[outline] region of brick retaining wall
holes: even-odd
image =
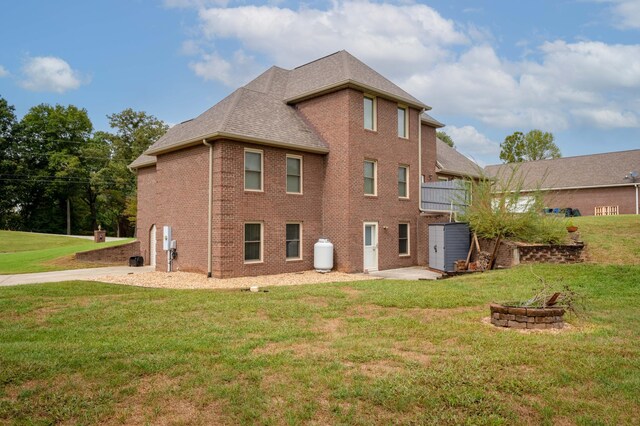
[[[491,323],[496,326],[512,328],[527,329],[542,329],[563,328],[564,324],[563,317],[565,310],[561,308],[549,307],[545,308],[517,307],[506,306],[495,304],[490,304],[491,319]]]
[[[530,244],[507,241],[501,241],[497,254],[495,265],[498,267],[508,268],[520,264],[542,263],[563,264],[584,262],[586,254],[584,250],[585,245],[580,243],[570,244]],[[482,251],[492,253],[495,245],[495,240],[487,239],[479,239],[480,247]],[[477,254],[474,250],[474,257],[477,261]]]
[[[137,240],[130,243],[81,252],[75,254],[75,259],[81,261],[104,263],[125,263],[127,265],[130,257],[140,255],[140,242]]]

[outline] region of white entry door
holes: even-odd
[[[149,265],[152,266],[156,266],[156,250],[157,244],[156,231],[156,227],[154,223],[151,228],[149,234]]]
[[[372,272],[378,270],[378,224],[375,222],[364,222],[364,237],[363,235],[364,242],[364,271]]]

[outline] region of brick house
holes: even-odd
[[[130,166],[138,175],[138,210],[137,233],[145,261],[164,271],[166,255],[162,250],[162,225],[171,225],[178,255],[173,264],[174,270],[203,272],[216,277],[252,276],[313,269],[313,247],[318,238],[328,238],[334,245],[334,270],[353,272],[427,264],[427,224],[435,218],[420,213],[420,182],[436,180],[436,128],[443,126],[423,112],[431,109],[344,50],[290,70],[274,66],[197,117],[173,127]]]
[[[485,167],[487,175],[497,177],[504,176],[514,169],[523,177],[523,192],[540,189],[545,192],[545,205],[550,208],[566,208],[579,209],[581,215],[610,214],[638,214],[638,189],[640,182],[624,177],[635,171],[640,173],[640,149],[535,161],[512,164],[493,165]]]

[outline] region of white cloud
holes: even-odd
[[[76,89],[85,82],[79,72],[72,69],[68,63],[60,58],[49,56],[44,57],[38,57],[28,58],[22,69],[24,79],[19,83],[22,87],[28,90],[42,92],[52,92],[63,93],[66,91]]]
[[[1,64],[0,66],[0,78],[4,77],[9,75],[9,73]]]
[[[326,10],[303,7],[298,10],[268,6],[245,6],[229,8],[204,8],[199,11],[203,34],[212,43],[224,39],[238,40],[244,50],[261,53],[280,66],[293,67],[327,54],[344,49],[353,52],[382,73],[405,76],[418,67],[431,65],[446,59],[449,53],[445,46],[468,43],[468,38],[456,28],[453,21],[442,18],[435,10],[427,6],[415,4],[397,5],[372,3],[368,1],[336,1]]]
[[[637,0],[612,0],[613,4],[611,9],[616,21],[617,27],[623,29],[640,29],[640,2]]]
[[[202,54],[200,60],[191,62],[189,66],[197,75],[205,80],[218,81],[228,86],[235,87],[247,83],[251,77],[255,77],[258,73],[261,70],[252,57],[239,50],[235,52],[231,60],[227,60],[215,52]]]
[[[454,140],[456,148],[461,152],[469,155],[472,159],[476,156],[481,155],[495,155],[499,154],[500,150],[499,144],[491,140],[481,133],[474,126],[466,126],[460,127],[452,126],[448,126],[443,130]]]
[[[637,110],[640,87],[640,44],[621,45],[590,41],[569,42],[562,40],[549,41],[537,46],[527,43],[520,46],[527,53],[519,59],[504,59],[495,48],[496,41],[489,31],[466,24],[462,25],[443,17],[435,10],[425,5],[413,3],[381,4],[366,0],[335,0],[325,9],[304,5],[298,9],[270,6],[211,7],[214,2],[202,0],[167,0],[167,3],[190,5],[198,10],[200,35],[184,42],[182,52],[195,57],[189,65],[198,76],[234,87],[273,64],[285,67],[293,67],[344,48],[434,108],[434,113],[470,117],[495,128],[539,128],[551,131],[564,130],[576,125],[608,128],[640,126]],[[220,54],[223,41],[238,46],[231,56]],[[612,0],[616,7],[629,7],[626,0]]]

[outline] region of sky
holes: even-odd
[[[0,19],[0,95],[16,108],[18,118],[40,103],[74,105],[87,110],[96,130],[109,130],[107,115],[131,108],[147,112],[172,125],[195,117],[274,64],[289,69],[340,50],[346,50],[431,107],[430,115],[444,123],[458,150],[483,165],[499,163],[500,142],[515,131],[543,130],[552,132],[564,157],[640,148],[640,0],[451,0],[382,2],[369,0],[292,2],[287,0],[262,2],[223,0],[67,0],[47,1],[24,0],[4,2]]]

